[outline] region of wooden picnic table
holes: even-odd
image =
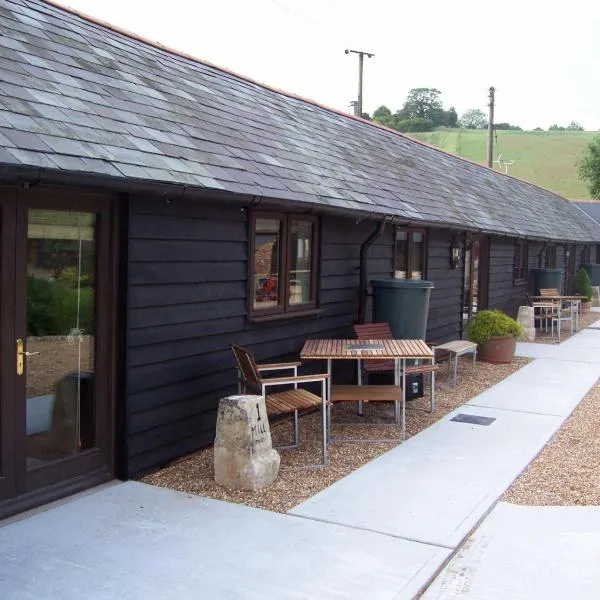
[[[306,341],[300,354],[301,360],[312,360],[319,359],[327,361],[328,383],[328,399],[331,399],[332,387],[332,360],[358,360],[359,385],[354,387],[355,399],[360,402],[369,400],[368,395],[373,393],[373,386],[362,386],[360,376],[360,360],[372,360],[393,359],[395,364],[394,375],[394,386],[400,385],[401,389],[402,433],[403,440],[405,433],[405,411],[406,395],[405,390],[406,360],[428,360],[433,364],[435,360],[434,352],[423,340],[417,339],[310,339]],[[350,394],[349,386],[344,386],[344,394]],[[397,413],[397,421],[401,417]]]

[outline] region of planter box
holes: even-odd
[[[507,364],[511,362],[515,352],[517,340],[515,336],[494,336],[487,342],[479,347],[479,351],[478,356],[479,360],[495,364]]]

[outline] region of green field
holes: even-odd
[[[497,146],[495,140],[494,161],[501,153],[502,159],[514,160],[514,164],[507,166],[509,174],[558,193],[569,199],[583,199],[591,197],[585,183],[579,179],[577,172],[577,162],[589,143],[600,132],[548,131],[497,131]],[[420,133],[413,133],[409,135],[454,154],[485,164],[487,159],[487,130],[441,129],[432,132]],[[494,162],[494,169],[505,171]]]

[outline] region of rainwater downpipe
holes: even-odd
[[[370,235],[368,239],[363,242],[360,249],[359,285],[358,323],[365,323],[366,319],[367,289],[367,266],[368,250],[373,244],[382,234],[385,228],[385,220],[382,220],[377,226],[374,232]]]

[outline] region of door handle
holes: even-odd
[[[18,375],[22,375],[24,371],[24,356],[25,356],[23,340],[20,338],[16,340],[17,351],[16,354],[16,367]]]

